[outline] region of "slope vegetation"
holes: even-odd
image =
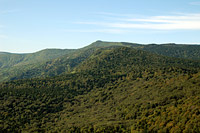
[[[36,53],[30,54],[14,54],[4,53],[0,54],[0,68],[1,66],[0,75],[0,81],[6,81],[19,79],[23,79],[41,77],[50,77],[60,75],[71,72],[74,72],[74,68],[86,59],[98,49],[103,48],[107,48],[107,49],[115,47],[127,47],[147,51],[161,55],[172,57],[189,59],[194,60],[200,60],[200,45],[187,45],[169,44],[155,45],[157,44],[143,45],[134,43],[118,42],[110,42],[96,41],[90,45],[80,49],[74,50],[44,50]]]
[[[200,62],[189,60],[163,56],[131,48],[123,47],[114,47],[110,48],[101,48],[92,52],[88,57],[75,66],[73,72],[59,76],[46,78],[26,79],[0,83],[0,130],[4,132],[100,132],[183,132],[199,132],[200,120]]]
[[[72,50],[64,49],[66,50],[56,49],[47,49],[35,53],[27,54],[21,54],[5,53],[1,53],[0,56],[0,82],[2,81],[6,81],[12,79],[14,79],[14,77],[23,73],[26,73],[26,70],[29,70],[34,69],[38,67],[40,67],[48,61],[59,57],[65,55],[67,55],[74,52],[76,50]],[[31,77],[31,73],[29,73],[29,78]]]

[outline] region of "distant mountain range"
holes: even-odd
[[[119,42],[109,42],[97,41],[81,49],[68,49],[64,50],[54,49],[48,49],[29,54],[23,54],[1,53],[0,56],[0,116],[0,132],[79,132],[83,133],[88,132],[94,132],[98,133],[105,132],[185,132],[200,132],[200,45],[160,44],[162,45],[153,44],[145,45],[133,43]]]
[[[39,77],[46,77],[59,75],[65,73],[72,72],[74,68],[91,55],[95,51],[98,49],[108,47],[128,47],[140,50],[148,51],[154,53],[171,57],[183,58],[185,59],[200,60],[200,45],[189,45],[167,44],[163,44],[159,45],[153,44],[145,45],[133,43],[119,42],[109,42],[97,41],[81,49],[46,49],[35,53],[25,54],[0,53],[0,81],[6,81],[10,80],[19,79]]]

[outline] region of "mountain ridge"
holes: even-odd
[[[137,45],[143,45],[141,46],[146,45],[144,46],[149,45],[178,45],[183,46],[181,45],[194,46],[199,46],[200,44],[196,43],[197,44],[183,43],[151,43],[145,44],[147,43],[143,44],[141,43],[125,42],[118,42],[106,41],[98,40],[92,43],[87,46],[75,49],[61,48],[47,48],[39,50],[35,52],[25,53],[27,52],[23,53],[8,52],[6,51],[0,51],[0,54],[31,54],[40,52],[48,50],[73,50],[82,49],[89,46],[93,47],[95,47],[91,45],[96,45],[98,46],[99,44],[99,47],[102,47],[101,43],[103,43],[107,44],[107,47],[110,42],[111,46],[113,44],[114,46],[117,42],[119,46],[121,44]]]
[[[48,49],[40,51],[26,55],[22,54],[9,54],[5,56],[1,54],[0,57],[0,67],[2,68],[0,71],[0,81],[6,81],[10,80],[27,78],[40,77],[40,76],[44,77],[60,75],[68,72],[72,72],[75,67],[90,56],[92,53],[101,48],[120,47],[127,47],[135,49],[142,50],[154,53],[161,55],[179,58],[183,58],[193,60],[200,60],[200,46],[196,45],[180,45],[171,43],[167,44],[160,45],[154,44],[144,45],[135,43],[121,42],[113,42],[97,41],[87,46],[79,49]]]
[[[175,131],[184,132],[199,132],[199,128],[200,96],[200,67],[200,63],[197,61],[164,56],[146,51],[135,49],[128,47],[104,47],[96,50],[91,48],[88,52],[82,51],[85,54],[74,55],[72,59],[83,59],[81,63],[76,66],[73,72],[46,78],[42,77],[13,80],[8,82],[0,83],[0,110],[1,108],[0,117],[0,130],[9,132],[101,132],[171,132]]]

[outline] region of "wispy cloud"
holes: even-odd
[[[188,4],[193,5],[200,6],[200,1],[195,1],[197,2],[191,2]]]
[[[88,22],[77,22],[80,24],[94,25],[108,28],[127,29],[145,29],[164,30],[200,30],[200,13],[198,14],[185,14],[165,16],[159,16],[141,17],[127,18],[123,19],[123,18],[116,17],[120,19],[120,21],[108,22],[106,20],[99,22],[100,21]]]

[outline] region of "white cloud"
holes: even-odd
[[[146,29],[165,30],[200,30],[200,13],[198,14],[184,14],[178,15],[164,16],[160,16],[142,17],[144,18],[139,17],[124,19],[122,17],[121,21],[109,22],[79,22],[79,24],[96,25],[109,28],[128,29]]]

